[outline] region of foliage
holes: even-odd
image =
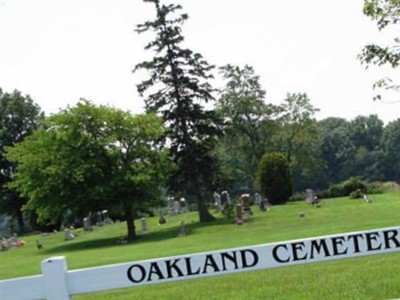
[[[170,178],[170,188],[176,192],[184,194],[188,192],[196,196],[199,209],[199,216],[201,221],[207,221],[212,219],[204,202],[204,192],[210,189],[213,184],[217,170],[217,161],[212,154],[217,138],[221,133],[220,122],[214,111],[204,109],[203,104],[213,100],[212,94],[213,90],[208,81],[212,76],[210,72],[213,67],[208,64],[200,54],[181,46],[184,38],[181,32],[181,26],[188,18],[188,14],[178,14],[182,6],[171,4],[167,5],[161,4],[159,0],[147,0],[155,5],[156,19],[138,25],[136,30],[138,33],[151,32],[155,34],[155,38],[146,45],[145,50],[154,50],[154,55],[151,60],[140,63],[135,67],[134,71],[144,70],[150,73],[150,77],[137,85],[138,92],[144,97],[147,111],[157,113],[161,115],[168,130],[167,135],[167,141],[171,149],[171,159],[176,163],[177,168]]]
[[[362,174],[363,177],[369,180],[379,180],[383,178],[383,158],[384,154],[380,145],[383,129],[383,122],[375,115],[371,115],[369,116],[359,116],[350,122],[350,140],[351,140],[355,150],[353,159],[348,162],[348,168],[352,168],[351,175],[354,176]]]
[[[350,199],[357,199],[362,198],[364,194],[361,189],[358,189],[350,193],[350,196],[349,194]]]
[[[22,95],[20,91],[15,90],[11,93],[3,93],[0,87],[0,206],[2,213],[6,213],[17,218],[19,226],[19,231],[24,232],[25,228],[24,219],[20,208],[25,204],[26,200],[15,191],[8,189],[7,184],[11,181],[16,168],[16,164],[12,162],[5,157],[5,147],[12,146],[22,141],[36,130],[39,126],[40,121],[43,117],[40,107],[31,99],[29,95]]]
[[[227,218],[230,219],[232,219],[234,216],[234,204],[230,203],[232,204],[225,204],[222,211],[222,215]]]
[[[279,120],[279,125],[273,138],[273,149],[284,154],[289,163],[292,172],[293,180],[296,184],[295,188],[300,190],[306,188],[308,181],[312,180],[317,173],[321,168],[323,163],[321,160],[321,147],[322,141],[314,115],[319,110],[312,105],[308,96],[304,93],[295,93],[293,94],[288,94],[281,107],[283,113]]]
[[[382,30],[391,25],[396,27],[400,21],[400,0],[364,0],[364,14],[376,22],[379,30]],[[393,38],[393,44],[388,46],[382,46],[375,44],[369,44],[364,47],[359,57],[360,61],[368,67],[370,65],[376,65],[380,66],[384,65],[388,65],[396,69],[400,63],[400,36]],[[400,93],[400,85],[394,83],[392,79],[388,78],[383,78],[374,84],[374,87],[382,88],[395,91],[397,94]],[[381,95],[378,94],[374,99],[381,100]]]
[[[275,120],[280,109],[272,104],[265,104],[265,96],[266,92],[262,88],[257,75],[252,67],[248,65],[241,67],[228,64],[220,68],[220,72],[225,81],[225,85],[216,104],[217,109],[219,114],[224,118],[226,135],[220,141],[218,147],[218,155],[224,164],[225,168],[229,170],[234,182],[237,187],[252,187],[259,160],[267,147],[273,132],[273,128],[277,126]]]
[[[368,181],[391,181],[399,179],[398,172],[398,165],[400,158],[397,150],[400,146],[399,132],[400,128],[398,121],[393,121],[385,126],[382,121],[375,115],[359,116],[350,121],[339,118],[328,118],[318,122],[318,128],[322,137],[322,158],[325,164],[325,168],[319,173],[314,183],[316,189],[325,189],[330,185],[337,183],[353,176],[360,176]]]
[[[59,222],[67,209],[81,217],[86,216],[89,212],[109,208],[120,208],[127,222],[129,239],[134,239],[136,235],[133,222],[134,213],[143,210],[159,199],[158,192],[167,170],[166,153],[155,148],[154,143],[164,132],[160,119],[153,115],[143,115],[133,116],[127,112],[102,106],[96,107],[88,101],[83,100],[75,107],[69,108],[48,118],[44,123],[45,128],[38,130],[21,143],[7,149],[7,158],[19,163],[17,171],[10,186],[15,188],[25,197],[29,199],[26,209],[37,212],[41,222]]]
[[[400,118],[387,124],[387,125],[383,130],[381,142],[384,155],[383,163],[384,167],[385,179],[391,181],[395,181],[400,182],[400,122]]]
[[[337,184],[331,186],[329,190],[330,193],[330,197],[339,197],[348,196],[352,193],[357,191],[358,190],[363,193],[366,193],[367,189],[367,183],[360,178],[358,177],[352,177],[348,179]]]
[[[281,204],[287,202],[292,194],[292,186],[290,170],[289,164],[287,160],[283,154],[276,152],[272,152],[270,153],[266,153],[262,158],[259,165],[257,177],[258,184],[261,192],[268,200],[272,204]]]
[[[324,163],[324,167],[317,177],[316,184],[319,189],[326,189],[332,184],[342,181],[350,176],[351,172],[349,168],[349,162],[353,161],[355,153],[355,148],[351,140],[350,135],[351,126],[349,122],[343,118],[331,117],[318,121],[317,126],[322,138],[322,159]]]

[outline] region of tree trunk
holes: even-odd
[[[18,224],[19,231],[20,233],[24,233],[25,231],[25,224],[22,211],[20,210],[19,209],[16,213],[17,220]]]
[[[125,210],[125,214],[127,227],[127,239],[128,241],[132,241],[136,239],[136,234],[134,221],[132,209],[130,206],[131,205],[126,205],[124,209]]]
[[[215,219],[209,212],[206,204],[202,196],[201,192],[199,192],[195,195],[197,195],[197,204],[199,216],[199,221],[202,222],[209,222],[214,220]]]

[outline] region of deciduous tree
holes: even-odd
[[[388,27],[392,27],[398,30],[400,21],[400,0],[364,0],[364,14],[368,16],[376,22],[379,30],[383,30]],[[374,65],[380,66],[387,65],[393,68],[398,68],[400,63],[400,36],[395,36],[392,44],[387,46],[383,46],[375,44],[369,44],[364,47],[359,57],[362,63],[367,66]],[[399,97],[400,93],[400,85],[388,77],[387,77],[377,81],[374,85],[376,87],[394,91],[397,96],[394,101],[400,101]],[[374,97],[374,99],[381,99],[381,95],[379,94]]]
[[[225,81],[225,86],[221,89],[221,94],[216,103],[218,111],[224,119],[225,122],[226,134],[219,144],[219,152],[227,168],[231,169],[236,182],[248,187],[252,186],[259,161],[267,148],[276,124],[274,120],[278,117],[279,108],[271,104],[266,104],[265,99],[266,91],[262,88],[259,76],[255,74],[254,68],[248,65],[241,67],[228,64],[220,68],[222,76]]]
[[[102,106],[98,107],[87,101],[82,101],[76,106],[65,110],[48,118],[45,123],[45,128],[38,130],[21,143],[7,149],[7,158],[19,164],[11,186],[16,189],[29,200],[25,208],[38,212],[40,222],[59,222],[65,211],[69,210],[82,218],[90,212],[106,208],[120,208],[127,222],[128,240],[136,239],[134,220],[135,213],[145,210],[149,206],[159,201],[158,192],[167,171],[166,153],[155,148],[155,142],[164,132],[161,120],[153,114],[134,116],[127,112]]]
[[[385,166],[385,179],[388,180],[400,182],[400,118],[391,122],[386,125],[383,131],[382,140],[382,147],[384,152],[385,160],[384,158]]]
[[[279,120],[279,127],[273,139],[275,150],[283,153],[289,162],[294,179],[295,188],[303,188],[300,183],[306,178],[312,178],[320,169],[322,165],[321,154],[321,138],[314,115],[319,109],[315,108],[311,103],[306,93],[295,93],[293,94],[288,94],[281,107],[283,111],[281,118]]]

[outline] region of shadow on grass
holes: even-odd
[[[119,247],[151,242],[154,242],[162,240],[166,240],[178,237],[179,231],[179,225],[171,227],[154,232],[150,232],[145,234],[140,234],[137,230],[137,239],[127,244],[119,244],[121,237],[119,236],[103,238],[89,240],[79,241],[79,237],[72,241],[66,241],[62,244],[45,250],[41,253],[51,254],[55,254],[74,251],[78,251],[114,247],[118,246]],[[233,224],[233,220],[227,219],[217,219],[213,221],[206,223],[194,222],[186,225],[187,234],[190,235],[194,234],[196,230],[204,227],[220,225]]]
[[[115,246],[118,239],[117,237],[113,237],[91,240],[79,241],[79,236],[76,240],[70,241],[66,241],[62,244],[48,249],[44,249],[42,253],[51,254],[62,253],[64,252],[77,251],[95,249],[106,248],[110,247]]]

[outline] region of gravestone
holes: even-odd
[[[259,206],[261,205],[261,203],[262,199],[260,194],[259,193],[255,193],[254,196],[254,204],[255,204]]]
[[[68,241],[71,240],[75,239],[75,235],[73,233],[71,228],[67,228],[65,229],[64,230],[64,240]]]
[[[90,217],[86,217],[83,219],[83,223],[84,231],[92,231],[93,229],[91,225]]]
[[[147,227],[147,220],[145,218],[141,218],[141,232],[144,233],[142,232],[147,232],[148,228]]]
[[[312,189],[306,189],[306,202],[309,204],[317,204],[318,202],[318,198],[315,193]]]
[[[175,214],[181,214],[181,206],[180,201],[174,201],[174,206]]]
[[[179,236],[185,236],[187,233],[186,227],[184,221],[181,221],[179,227]]]
[[[224,206],[228,204],[231,204],[231,201],[230,196],[228,192],[228,191],[224,190],[226,191],[222,191],[220,196],[221,198],[221,205]]]
[[[158,224],[161,225],[166,223],[166,220],[164,216],[164,210],[163,208],[159,208],[158,207],[157,212],[159,216],[159,219]]]
[[[242,225],[244,223],[243,214],[243,208],[241,204],[237,204],[235,207],[236,211],[236,224],[238,225]]]
[[[113,224],[113,222],[111,218],[110,218],[108,214],[108,210],[104,210],[101,212],[102,216],[103,224],[106,225]]]
[[[102,226],[104,225],[102,217],[102,214],[99,210],[96,214],[96,226]]]
[[[180,200],[180,213],[184,213],[188,212],[188,209],[186,199],[183,197],[181,197]]]
[[[259,207],[261,211],[267,211],[267,202],[268,202],[266,198],[261,198],[260,202]]]
[[[168,200],[169,215],[176,215],[177,213],[174,199],[173,197],[169,197]]]
[[[214,195],[213,193],[215,207],[218,213],[221,213],[222,211],[222,206],[221,197],[215,190]]]
[[[240,198],[243,209],[243,213],[250,215],[254,214],[253,213],[250,206],[250,195],[248,194],[242,194]]]
[[[369,198],[367,194],[365,194],[364,193],[363,198],[366,203],[372,203],[373,201]]]

